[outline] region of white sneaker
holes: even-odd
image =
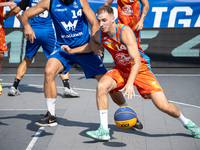
[[[63,94],[64,96],[69,97],[79,97],[79,93],[78,93],[74,91],[73,90],[72,88],[68,89],[70,88],[64,87]]]
[[[21,94],[19,90],[17,88],[16,90],[14,86],[11,86],[11,87],[8,93],[9,96],[16,96]]]

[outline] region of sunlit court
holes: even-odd
[[[14,2],[0,0],[1,16],[0,21],[3,20],[7,48],[4,52],[2,67],[0,65],[0,150],[111,150],[185,150],[200,150],[200,145],[200,91],[200,14],[199,10],[200,0],[161,0],[157,1],[153,0],[58,0],[14,0]],[[107,106],[100,99],[104,93],[98,90],[102,88],[97,82],[99,73],[106,72],[102,69],[103,63],[107,71],[111,71],[114,67],[121,63],[127,69],[127,61],[132,63],[129,71],[138,64],[130,52],[134,44],[139,52],[141,67],[145,64],[155,77],[155,81],[151,81],[152,86],[158,81],[169,103],[175,105],[180,113],[180,118],[174,118],[167,114],[173,108],[164,109],[159,102],[143,98],[139,91],[134,87],[135,96],[130,99],[128,93],[124,96],[128,110],[123,112],[125,108],[120,110],[120,105],[113,101],[110,94],[108,94],[108,109],[106,109],[107,121],[101,114],[101,105]],[[97,13],[99,8],[105,4],[113,8],[114,22],[107,22],[111,18],[102,19],[101,12]],[[125,35],[121,35],[127,26],[120,26],[122,22],[130,22],[127,18],[135,16],[132,21],[141,21],[142,27],[133,23],[135,28]],[[97,39],[102,43],[97,52],[94,45],[90,51],[83,54],[79,52],[74,54],[73,50],[77,47],[88,50],[81,47],[85,44],[98,44]],[[111,74],[108,78],[101,78],[99,82],[107,88],[108,81],[112,87],[120,84],[113,85],[113,80],[118,83]],[[33,19],[29,18],[29,23],[35,34],[34,43],[30,42],[33,34],[27,24],[27,14],[36,15]],[[118,52],[113,60],[114,54],[102,47],[106,44]],[[120,113],[129,114],[133,118],[132,122],[125,122],[128,118],[121,118]],[[111,37],[113,30],[107,27],[117,23],[116,30]],[[142,123],[141,129],[135,127],[137,119]],[[37,15],[33,9],[38,7],[38,12],[44,9],[45,11]],[[133,34],[136,41],[130,43],[130,38]],[[64,74],[69,73],[69,77],[58,75],[62,72]],[[193,128],[189,130],[189,119]],[[96,25],[99,29],[94,36]],[[107,79],[107,84],[103,83],[102,79]],[[4,38],[1,34],[0,45]],[[100,39],[95,37],[100,32]],[[104,127],[108,123],[108,130]],[[69,47],[61,47],[63,45],[68,45]],[[139,70],[139,75],[144,71]],[[86,57],[91,52],[94,57],[90,55]],[[92,33],[94,37],[90,39]],[[130,77],[133,72],[129,72]],[[142,90],[144,85],[140,85]]]

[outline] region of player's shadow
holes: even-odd
[[[22,118],[24,120],[28,120],[31,122],[27,124],[26,129],[31,130],[29,131],[34,131],[34,135],[36,131],[37,132],[39,127],[37,126],[35,126],[35,122],[40,119],[41,119],[41,116],[39,115],[21,114],[18,114],[18,115],[6,117],[0,117],[0,126],[3,125],[1,126],[5,125],[3,126],[8,126],[11,124],[5,123],[4,124],[4,120],[9,119],[17,119],[16,123],[16,125],[18,121],[19,125]],[[47,132],[44,130],[40,136],[42,137],[43,136],[53,135],[53,133]],[[33,134],[32,137],[34,136]]]
[[[89,140],[87,141],[82,142],[85,143],[91,143],[103,142],[104,145],[111,147],[122,147],[126,146],[126,144],[121,142],[117,142],[117,138],[113,136],[113,133],[116,132],[122,132],[130,134],[130,133],[141,136],[148,137],[155,137],[159,138],[162,137],[177,136],[192,137],[191,135],[183,133],[169,134],[151,134],[146,132],[133,130],[131,129],[121,129],[115,125],[113,124],[109,124],[111,140],[110,138],[109,142],[105,141],[95,140],[88,137]],[[0,117],[0,125],[5,126],[9,126],[9,124],[4,122],[5,119],[18,119],[19,123],[21,119],[30,121],[30,123],[28,123],[26,129],[27,129],[31,131],[37,132],[39,128],[38,126],[35,126],[35,122],[40,119],[44,117],[43,115],[27,114],[19,114],[17,115],[5,117]],[[71,127],[75,126],[78,127],[82,127],[87,128],[87,129],[80,132],[79,135],[84,136],[82,137],[87,137],[86,132],[88,131],[95,130],[99,127],[99,123],[83,122],[70,120],[68,119],[57,117],[57,121],[59,126],[67,126]],[[52,135],[55,133],[47,132],[44,129],[43,131],[39,137]],[[53,128],[53,131],[55,131],[55,128]],[[32,135],[32,136],[33,137],[35,134]]]
[[[30,86],[26,84],[20,84],[19,86],[19,90],[22,95],[24,91],[25,94],[25,92],[38,93],[44,93],[43,86],[42,84],[40,87]],[[62,94],[64,93],[57,93],[57,96],[60,96],[62,98],[80,98],[78,97],[67,97]],[[5,85],[7,86],[3,86],[1,87],[6,88],[10,89],[11,86],[9,86]]]
[[[41,87],[30,86],[27,84],[20,84],[19,86],[19,90],[21,93],[26,92],[40,93],[44,93],[43,86],[42,84]],[[8,88],[9,90],[11,86],[3,86],[3,88]]]
[[[159,138],[162,137],[177,136],[192,137],[192,135],[183,133],[167,134],[151,134],[146,132],[133,130],[134,129],[121,129],[115,125],[111,124],[109,124],[111,140],[110,138],[109,142],[105,141],[102,141],[89,138],[91,139],[83,143],[91,143],[104,142],[104,145],[112,147],[122,147],[126,146],[126,144],[121,142],[116,142],[117,138],[113,136],[113,133],[116,132],[122,132],[130,134],[130,133],[141,136],[148,137],[155,137]],[[99,123],[84,122],[74,121],[66,119],[58,118],[59,124],[60,125],[73,127],[71,126],[78,126],[87,128],[87,129],[80,132],[79,134],[82,136],[87,137],[86,132],[89,131],[93,130],[97,130],[99,126]]]
[[[174,136],[181,136],[188,137],[192,137],[192,135],[183,133],[179,133],[169,134],[151,134],[146,132],[140,131],[129,129],[128,128],[126,132],[126,130],[123,132],[130,133],[131,132],[136,135],[148,137],[158,137],[159,139],[159,137]]]

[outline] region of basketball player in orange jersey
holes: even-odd
[[[112,56],[114,60],[115,64],[114,68],[110,71],[105,74],[100,80],[97,85],[97,92],[96,96],[97,100],[97,106],[99,111],[104,113],[100,115],[100,127],[95,131],[89,131],[85,133],[92,138],[102,140],[109,140],[110,138],[108,126],[108,93],[114,93],[120,91],[125,91],[124,96],[128,95],[128,99],[132,99],[135,94],[133,84],[144,99],[151,99],[154,104],[158,109],[172,117],[176,118],[182,123],[184,127],[190,131],[195,138],[200,138],[200,128],[196,125],[190,120],[184,117],[178,109],[174,104],[168,102],[163,91],[153,73],[149,64],[150,60],[148,56],[141,51],[137,46],[136,38],[132,29],[128,26],[120,23],[116,24],[112,8],[108,5],[104,5],[97,10],[97,18],[99,22],[100,26],[100,30],[97,31],[94,37],[95,41],[103,46]]]
[[[8,1],[10,0],[7,1],[9,2],[5,2],[5,0],[0,0],[0,72],[3,64],[4,51],[5,53],[7,50],[7,46],[5,40],[4,24],[3,17],[3,9],[5,6],[9,6],[11,9],[15,7],[16,5],[13,0]],[[0,96],[2,91],[2,86],[0,84]]]
[[[121,23],[127,25],[132,28],[132,29],[135,33],[135,34],[137,41],[138,47],[142,53],[144,53],[140,45],[140,40],[141,42],[140,35],[140,30],[144,29],[143,28],[143,23],[147,14],[149,9],[149,5],[148,0],[117,0],[118,18],[118,23]],[[135,126],[140,129],[142,130],[143,127],[141,122],[138,119],[137,122]],[[108,1],[104,4],[111,6],[111,5],[114,0],[106,0]],[[142,10],[141,4],[143,5],[143,9]],[[132,129],[136,129],[134,126]]]
[[[148,12],[149,8],[149,4],[148,0],[117,0],[118,18],[118,23],[121,23],[127,25],[132,28],[136,35],[137,41],[139,45],[140,39],[140,30],[144,29],[143,28],[143,23]],[[114,0],[106,0],[108,1],[104,4],[110,6]],[[141,4],[143,5],[143,9],[142,10]]]

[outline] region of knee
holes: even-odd
[[[107,95],[109,91],[107,89],[105,83],[100,81],[97,85],[97,93],[100,94],[106,94],[107,92]]]
[[[97,86],[97,90],[100,91],[102,91],[104,86],[104,83],[102,82],[98,82]]]
[[[46,67],[45,70],[45,80],[55,79],[53,78],[55,78],[55,74],[53,70],[53,69],[50,68],[52,67]]]
[[[1,61],[4,57],[4,53],[0,52],[0,59]]]

